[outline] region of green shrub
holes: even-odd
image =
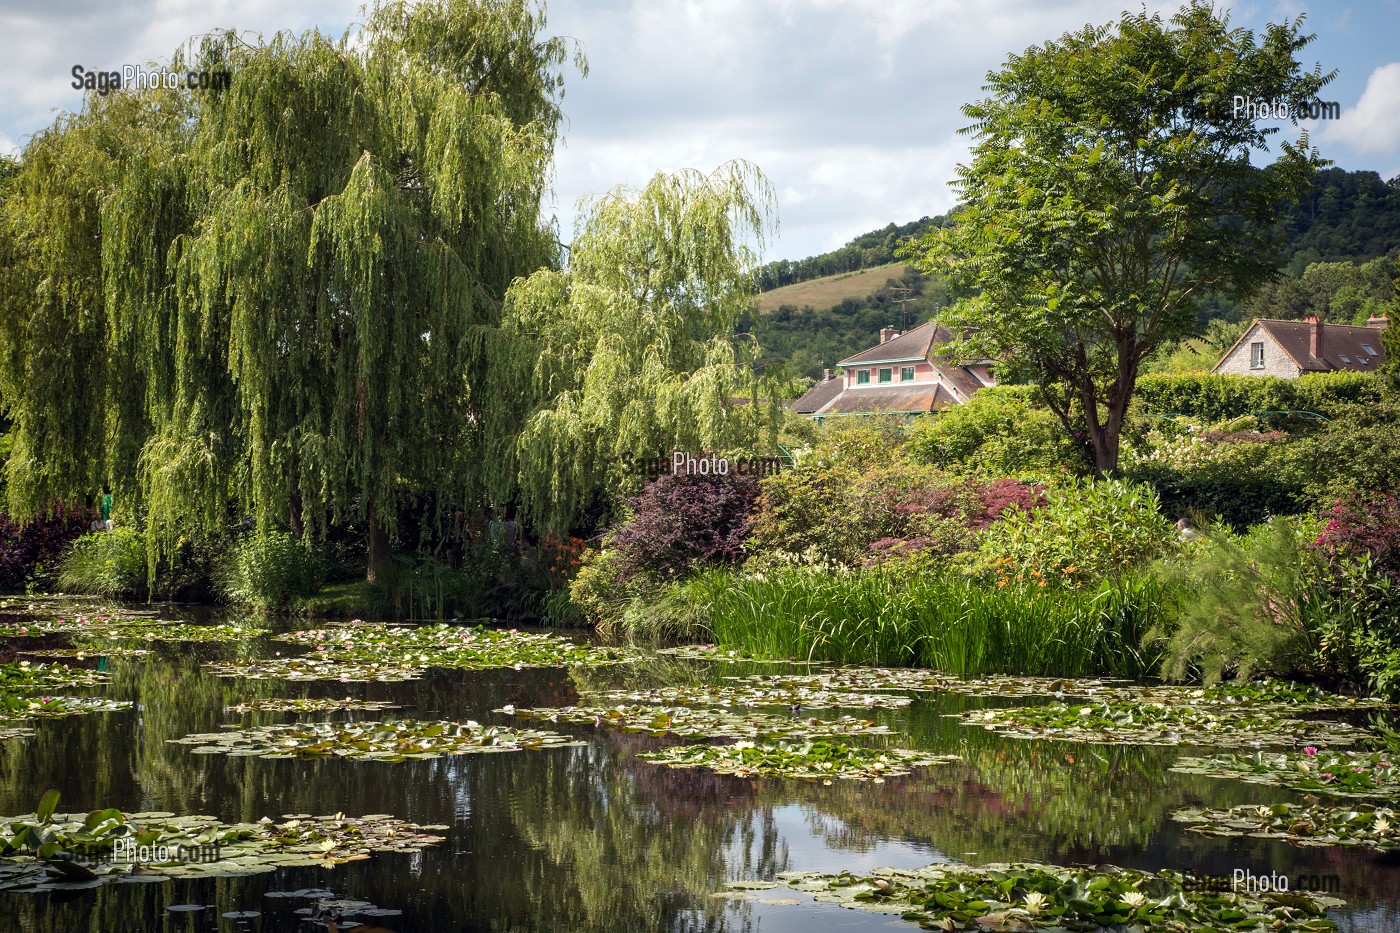
[[[1317,559],[1305,545],[1314,526],[1281,518],[1256,526],[1243,536],[1218,527],[1192,541],[1181,553],[1158,568],[1165,584],[1183,595],[1176,621],[1153,630],[1148,637],[1163,643],[1163,676],[1179,680],[1198,675],[1210,684],[1231,673],[1243,678],[1262,672],[1285,678],[1310,675],[1317,663],[1317,592],[1314,585],[1320,574]]]
[[[800,467],[764,478],[751,523],[747,548],[751,555],[803,555],[805,559],[853,565],[863,560],[867,542],[860,537],[861,529],[850,519],[856,505],[855,496],[860,474],[855,468],[839,461],[820,462],[805,458]]]
[[[90,594],[113,598],[136,598],[148,595],[148,569],[147,550],[143,537],[133,528],[119,527],[112,530],[89,533],[77,539],[62,560],[58,577],[58,585],[65,592]]]
[[[1308,510],[1310,500],[1304,496],[1304,482],[1282,432],[1203,430],[1155,427],[1126,447],[1120,466],[1125,479],[1153,486],[1167,515],[1202,514],[1219,517],[1234,528],[1243,528],[1274,515],[1296,514]]]
[[[1363,490],[1387,491],[1400,488],[1400,404],[1391,402],[1384,404],[1350,406],[1340,409],[1331,424],[1290,446],[1293,468],[1303,478],[1306,495],[1314,501],[1331,501],[1352,491]]]
[[[1296,410],[1314,411],[1330,417],[1352,403],[1373,404],[1386,397],[1387,389],[1384,379],[1373,373],[1342,373],[1309,374],[1293,380],[1276,377],[1201,373],[1141,376],[1136,383],[1135,398],[1140,410],[1157,414],[1180,414],[1210,422],[1216,422],[1265,411]]]
[[[1040,478],[1085,472],[1089,465],[1084,447],[1069,436],[1052,412],[1036,404],[1030,386],[1001,386],[981,390],[966,403],[946,409],[915,426],[908,435],[909,459],[965,475]]]
[[[1000,586],[1017,585],[1045,588],[1094,586],[1161,556],[1176,541],[1172,525],[1161,513],[1158,497],[1151,487],[1118,480],[1076,480],[1064,486],[1049,490],[1045,507],[1029,512],[1013,508],[987,529],[980,542],[976,565],[982,577]]]
[[[318,555],[301,538],[286,532],[271,531],[250,534],[235,543],[217,574],[216,583],[221,597],[230,603],[242,607],[261,610],[289,609],[298,598],[314,596],[323,580],[323,567]]]

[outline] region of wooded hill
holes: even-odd
[[[823,369],[871,344],[881,326],[900,324],[904,311],[911,326],[926,320],[947,300],[944,288],[912,269],[896,262],[899,243],[949,223],[950,215],[940,215],[865,233],[836,250],[795,261],[781,260],[762,266],[755,274],[760,295],[757,312],[741,318],[737,331],[755,334],[763,348],[761,363],[766,369],[816,379]],[[1330,322],[1353,323],[1395,307],[1400,246],[1400,175],[1386,183],[1376,172],[1330,168],[1319,173],[1310,194],[1279,220],[1285,236],[1282,273],[1245,304],[1216,298],[1202,315],[1203,328],[1214,318],[1233,323],[1257,317],[1295,319],[1314,312]],[[907,293],[888,286],[890,281],[913,290]],[[900,298],[913,298],[901,308]]]

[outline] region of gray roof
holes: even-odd
[[[930,321],[911,330],[906,333],[840,361],[838,365],[847,367],[879,363],[890,363],[916,361],[928,359],[933,344],[953,339],[951,333],[934,322]]]
[[[841,393],[844,383],[844,377],[836,376],[817,383],[791,405],[792,411],[799,414],[813,414]]]
[[[926,412],[956,404],[957,400],[938,383],[917,383],[901,387],[855,389],[841,393],[833,402],[819,412],[820,415],[886,412]]]

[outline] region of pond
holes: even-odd
[[[727,887],[733,882],[773,880],[780,872],[868,872],[950,862],[978,865],[1017,861],[1188,870],[1211,876],[1287,877],[1292,887],[1318,887],[1347,902],[1327,914],[1345,931],[1390,931],[1400,928],[1400,861],[1370,848],[1292,845],[1279,839],[1201,834],[1170,816],[1176,809],[1301,802],[1296,789],[1168,769],[1179,759],[1240,749],[1074,742],[1008,736],[960,714],[1050,702],[1059,686],[1030,683],[1015,696],[881,689],[858,679],[831,689],[900,698],[894,702],[844,698],[856,707],[825,706],[810,683],[793,710],[769,678],[794,678],[818,669],[648,652],[607,664],[483,669],[422,668],[422,677],[387,681],[289,680],[262,676],[289,657],[336,652],[261,635],[224,641],[88,640],[80,658],[20,654],[70,647],[68,633],[0,634],[0,662],[59,662],[107,675],[109,682],[44,689],[55,694],[130,702],[132,706],[31,720],[0,744],[0,819],[33,813],[48,790],[59,790],[58,812],[83,814],[100,808],[214,817],[227,825],[310,815],[385,815],[420,826],[443,841],[324,866],[279,863],[273,871],[234,877],[179,877],[85,887],[0,892],[0,929],[42,933],[94,930],[193,931],[356,929],[382,931],[850,931],[918,929],[895,916],[845,909],[789,887]],[[543,710],[573,705],[656,706],[665,699],[668,719],[637,728],[768,729],[766,717],[831,722],[831,742],[919,751],[921,763],[877,781],[738,776],[697,767],[673,768],[641,756],[705,739],[627,730],[602,716],[554,723]],[[406,758],[365,741],[355,757],[262,757],[293,742],[314,743],[322,733],[258,727],[394,720],[481,724],[456,739],[470,744],[493,730],[533,730],[565,737],[497,753]],[[373,708],[311,703],[292,711],[258,708],[271,698],[368,701]],[[34,606],[0,609],[0,623],[26,624],[45,618]],[[687,702],[734,702],[734,689],[767,706],[746,709],[688,706]],[[325,902],[344,902],[333,928],[311,918]],[[1310,713],[1366,725],[1371,712]],[[306,625],[206,617],[286,631]],[[336,727],[344,745],[362,733]],[[403,647],[403,667],[414,667],[413,648]]]

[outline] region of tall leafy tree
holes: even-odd
[[[516,410],[500,409],[491,434],[500,440],[490,460],[498,467],[496,497],[517,496],[529,520],[559,529],[567,528],[599,494],[626,486],[628,461],[672,449],[703,451],[776,444],[780,413],[771,392],[761,391],[751,368],[757,351],[751,341],[731,338],[735,321],[751,299],[755,255],[766,233],[772,199],[766,179],[748,163],[732,162],[707,175],[693,170],[657,175],[641,191],[622,188],[582,205],[566,270],[541,270],[511,286],[498,350],[500,395],[518,400]]]
[[[544,16],[529,0],[432,0],[422,4],[386,3],[372,9],[362,30],[334,41],[314,32],[250,45],[233,33],[211,35],[187,50],[196,67],[228,69],[233,80],[227,90],[126,92],[90,100],[83,114],[62,120],[25,150],[16,209],[6,209],[7,240],[24,258],[0,286],[0,381],[19,433],[8,477],[29,512],[109,478],[147,506],[155,541],[192,525],[221,521],[229,506],[312,533],[332,522],[362,517],[369,529],[369,577],[382,571],[399,504],[429,492],[455,503],[482,491],[478,446],[486,412],[484,336],[497,324],[508,283],[556,260],[552,231],[541,226],[539,208],[557,135],[567,44],[543,36]]]
[[[1301,32],[1302,19],[1269,26],[1262,35],[1229,27],[1228,18],[1206,2],[1192,2],[1167,21],[1156,15],[1126,14],[1114,25],[1090,26],[1014,56],[987,77],[986,98],[963,107],[978,143],[955,184],[963,205],[953,225],[926,235],[914,251],[926,270],[943,273],[965,297],[939,316],[958,335],[955,353],[997,360],[1001,377],[1033,381],[1067,430],[1086,436],[1097,473],[1111,472],[1118,463],[1120,433],[1141,364],[1155,348],[1193,333],[1201,300],[1214,292],[1240,298],[1273,272],[1277,208],[1305,191],[1311,174],[1322,162],[1303,135],[1279,144],[1277,157],[1263,173],[1250,165],[1280,129],[1235,106],[1236,98],[1298,108],[1313,101],[1332,76],[1303,71],[1296,56],[1313,38]]]

